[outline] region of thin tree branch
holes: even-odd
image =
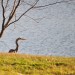
[[[11,16],[15,8],[16,4],[16,0],[14,0],[14,2],[10,15]]]
[[[8,6],[9,0],[7,0],[5,8],[5,11]]]
[[[39,22],[35,21],[37,20],[27,15],[24,16],[26,16],[38,23]]]
[[[36,6],[33,8],[39,8],[46,7],[52,5],[63,3],[68,3],[70,1],[74,1],[72,0],[67,0],[69,1],[62,0],[62,1],[51,3],[46,5],[40,6]],[[27,3],[27,4],[31,6],[31,4]]]
[[[19,5],[21,0],[18,0],[18,2],[16,6],[15,7],[15,2],[14,5],[13,9],[15,9],[11,12],[10,16],[14,17],[13,16],[14,14]],[[16,1],[17,0],[15,0],[15,1]]]

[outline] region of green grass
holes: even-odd
[[[60,57],[46,56],[35,56],[31,55],[17,54],[2,53],[0,53],[0,75],[75,75],[75,58],[71,57]]]

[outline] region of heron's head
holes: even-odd
[[[20,37],[16,40],[25,40],[27,39],[21,38]]]

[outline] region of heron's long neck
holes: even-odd
[[[15,50],[17,53],[19,45],[18,44],[18,40],[16,40],[16,46]]]

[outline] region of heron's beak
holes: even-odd
[[[22,37],[22,40],[26,40],[28,39],[23,39]]]

